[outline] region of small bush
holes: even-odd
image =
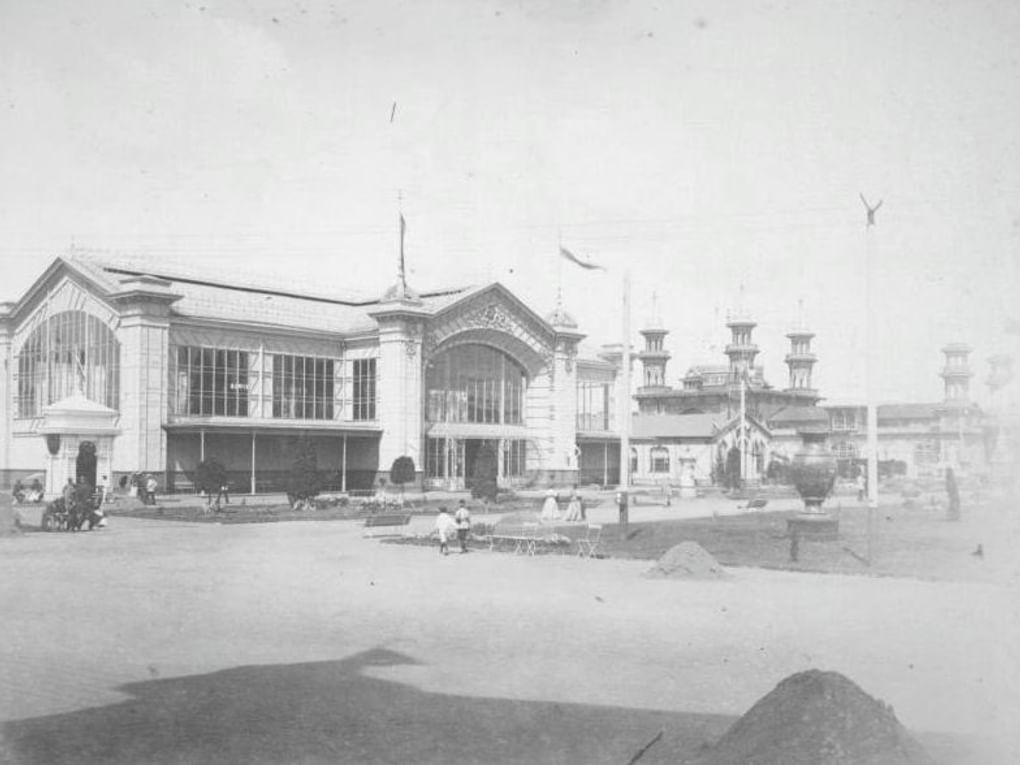
[[[224,466],[215,459],[208,459],[198,464],[196,472],[195,487],[198,492],[205,492],[210,495],[215,495],[219,493],[221,487],[227,484],[227,472]]]
[[[321,486],[317,468],[317,458],[314,445],[308,438],[302,437],[297,440],[295,447],[297,455],[287,479],[287,494],[288,500],[293,508],[299,504],[307,505],[308,501],[318,495]]]

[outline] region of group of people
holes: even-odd
[[[470,513],[465,502],[462,498],[455,513],[452,517],[446,507],[440,507],[435,526],[440,545],[440,555],[449,555],[449,545],[454,536],[458,539],[461,553],[468,553],[467,541],[471,525]]]
[[[572,490],[565,514],[561,516],[556,492],[551,489],[547,491],[540,515],[540,519],[544,522],[553,522],[561,520],[567,522],[580,522],[586,520],[586,511],[583,501],[576,490]]]

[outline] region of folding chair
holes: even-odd
[[[578,557],[587,558],[593,558],[596,554],[599,543],[602,530],[602,525],[598,524],[589,524],[587,528],[587,532],[586,536],[577,540],[578,544]]]

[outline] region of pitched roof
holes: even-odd
[[[779,425],[784,424],[796,425],[810,423],[828,423],[830,414],[824,409],[812,406],[787,406],[769,415],[766,419],[771,424]]]
[[[935,404],[915,403],[905,403],[903,404],[886,404],[877,406],[877,415],[879,420],[908,419],[931,419],[937,417],[939,405]]]
[[[631,438],[712,438],[722,424],[716,414],[708,413],[690,414],[635,415],[632,419]]]
[[[171,308],[173,314],[186,317],[241,322],[256,326],[262,325],[350,334],[373,331],[378,325],[368,312],[379,305],[381,300],[351,291],[326,291],[319,285],[308,289],[294,282],[279,281],[273,283],[244,276],[240,278],[217,275],[176,265],[155,264],[126,256],[77,252],[68,262],[111,291],[117,291],[119,278],[147,274],[170,281],[170,290],[181,297]],[[439,290],[421,294],[422,308],[433,314],[487,287],[487,285]]]

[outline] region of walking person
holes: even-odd
[[[224,482],[220,485],[218,494],[216,500],[216,505],[219,509],[221,497],[223,499],[225,504],[229,504],[229,483]]]
[[[858,502],[864,502],[866,497],[866,478],[863,470],[859,469],[857,474],[856,481],[858,496]]]
[[[148,504],[155,505],[156,503],[156,492],[158,488],[158,483],[154,476],[150,474],[147,479],[145,488],[146,490],[146,499]]]
[[[466,505],[465,500],[461,499],[454,517],[461,554],[468,552],[467,543],[468,536],[471,526],[470,513]]]
[[[449,551],[449,541],[454,535],[456,524],[453,518],[448,512],[447,507],[440,507],[438,515],[435,523],[435,527],[440,543],[440,554],[446,556]]]

